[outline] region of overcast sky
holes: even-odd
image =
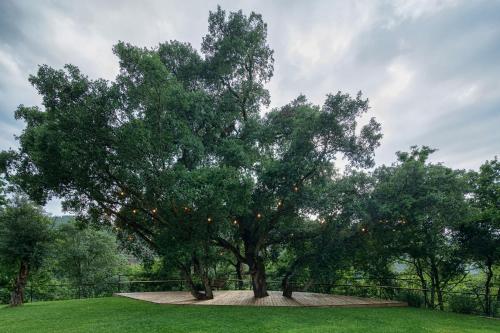
[[[384,137],[376,155],[377,165],[394,162],[394,153],[414,145],[427,145],[439,149],[432,159],[456,168],[477,169],[482,162],[500,154],[500,1],[490,0],[447,1],[427,0],[375,1],[337,1],[327,0],[311,1],[271,0],[255,1],[44,1],[0,0],[0,150],[16,146],[14,135],[20,133],[23,124],[14,120],[13,112],[19,104],[32,105],[40,103],[40,99],[27,81],[28,75],[36,71],[40,63],[59,68],[70,62],[94,79],[100,77],[112,80],[118,72],[118,63],[110,48],[120,39],[141,46],[152,47],[163,41],[175,39],[190,42],[197,50],[207,30],[207,14],[219,4],[225,9],[260,12],[268,24],[269,42],[275,53],[275,74],[269,86],[273,107],[283,105],[303,92],[315,104],[321,104],[326,94],[340,90],[351,93],[361,90],[370,100],[370,116],[375,116],[382,124]],[[53,213],[60,213],[59,203],[53,202],[46,208]]]

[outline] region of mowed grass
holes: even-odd
[[[365,333],[372,332],[500,332],[500,320],[411,308],[295,308],[261,307],[199,306],[187,306],[159,305],[118,297],[34,303],[18,308],[0,307],[0,333],[17,332],[163,332],[361,332]]]

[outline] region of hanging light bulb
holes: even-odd
[[[133,209],[132,211],[134,215],[135,214],[137,213],[137,209]]]
[[[208,217],[207,220],[208,223],[211,223],[212,222],[212,218],[210,217]]]
[[[283,202],[280,200],[279,200],[277,205],[278,207],[282,207],[283,206]]]
[[[295,191],[293,192],[298,192],[299,191],[299,187],[298,186],[294,186],[293,190]]]
[[[233,222],[234,225],[237,225],[238,223],[237,219],[236,221],[235,219]]]
[[[153,210],[152,208],[152,213],[155,214],[156,214],[157,210],[155,207]]]
[[[256,217],[258,218],[256,219],[260,219],[262,216],[262,214],[261,213],[257,213]]]

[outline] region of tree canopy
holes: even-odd
[[[71,64],[60,70],[43,65],[30,80],[43,98],[43,107],[19,106],[16,117],[25,121],[26,127],[19,138],[20,149],[6,154],[11,181],[17,182],[33,198],[42,203],[52,196],[63,197],[65,207],[77,212],[83,220],[113,224],[123,236],[142,242],[160,252],[168,242],[177,241],[189,250],[190,264],[203,264],[207,247],[215,245],[227,249],[239,260],[249,265],[256,297],[266,296],[264,258],[266,249],[273,244],[299,235],[292,231],[309,222],[310,217],[322,212],[315,202],[330,181],[339,154],[353,166],[364,167],[373,165],[373,154],[381,137],[379,124],[373,119],[361,127],[357,121],[368,109],[368,101],[359,94],[353,97],[343,93],[328,94],[322,106],[313,105],[302,95],[287,105],[265,112],[271,98],[265,86],[273,74],[273,52],[267,42],[267,26],[259,14],[244,15],[241,11],[227,13],[219,7],[209,15],[208,33],[203,39],[200,53],[187,43],[172,41],[147,49],[120,42],[113,49],[120,61],[120,72],[114,81],[91,80]]]

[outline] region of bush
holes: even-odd
[[[423,298],[420,292],[410,291],[405,290],[398,293],[398,294],[396,298],[397,300],[405,302],[410,306],[420,308],[423,304]]]
[[[451,311],[464,314],[470,314],[478,312],[478,302],[476,298],[470,295],[460,294],[455,294],[450,296],[448,303]]]
[[[5,304],[9,303],[10,297],[10,292],[7,287],[3,286],[0,286],[0,304]]]

